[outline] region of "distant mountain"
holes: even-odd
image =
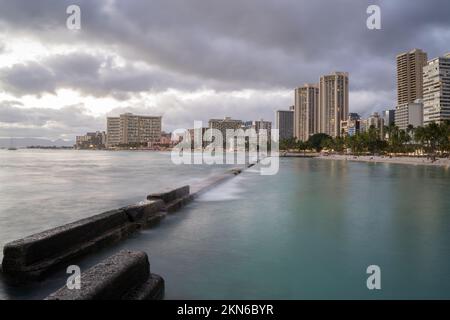
[[[32,146],[38,146],[49,147],[53,146],[60,147],[71,147],[76,143],[73,141],[67,141],[60,139],[52,141],[48,139],[32,138],[12,138],[14,139],[6,138],[0,138],[0,148],[5,148],[14,147],[18,148]]]

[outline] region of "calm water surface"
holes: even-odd
[[[122,248],[144,250],[149,254],[152,272],[162,275],[166,281],[166,298],[199,299],[270,299],[359,298],[363,299],[450,298],[450,172],[442,168],[385,164],[376,164],[310,159],[281,159],[280,172],[274,176],[262,176],[253,168],[209,192],[176,214],[168,217],[159,227],[141,232],[119,245],[102,251],[79,262],[83,270]],[[158,190],[163,186],[179,185],[180,179],[189,183],[208,175],[223,171],[224,167],[188,166],[177,167],[169,164],[168,154],[117,152],[23,151],[15,156],[0,150],[0,223],[0,238],[5,242],[42,229],[145,198],[146,193]],[[24,288],[12,288],[0,282],[0,297],[5,299],[18,298],[42,298],[65,283],[65,275],[61,272],[47,281]],[[373,264],[380,265],[382,273],[382,290],[374,292],[366,288],[366,267]]]

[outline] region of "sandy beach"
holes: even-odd
[[[450,167],[450,159],[446,158],[438,158],[433,162],[431,159],[415,157],[398,157],[378,156],[364,156],[342,155],[330,155],[326,156],[322,155],[317,157],[318,159],[338,160],[357,161],[361,162],[384,163],[402,164],[419,165],[435,166],[444,167]]]

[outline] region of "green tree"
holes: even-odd
[[[302,150],[304,154],[305,152],[309,147],[308,143],[303,141],[298,141],[296,145],[296,147],[300,153]]]
[[[296,148],[296,139],[294,138],[290,138],[288,139],[283,139],[281,140],[279,146],[281,148],[279,149],[284,151]]]
[[[331,136],[328,135],[323,133],[317,133],[319,134],[315,134],[309,138],[308,143],[310,147],[318,152],[319,152],[323,149],[323,145],[324,141],[331,139]]]

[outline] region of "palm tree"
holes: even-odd
[[[450,151],[450,121],[445,121],[439,124],[439,131],[438,144],[440,152],[443,154],[449,151]]]

